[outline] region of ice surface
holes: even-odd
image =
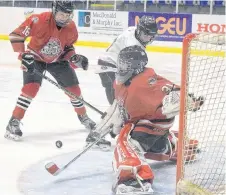
[[[79,122],[66,95],[54,86],[44,81],[40,90],[37,96],[33,101],[26,113],[22,127],[24,135],[23,141],[15,142],[4,139],[5,128],[11,115],[22,86],[22,73],[20,69],[16,54],[12,52],[12,49],[8,41],[0,41],[0,126],[1,130],[0,139],[0,195],[17,195],[22,194],[31,195],[35,194],[42,195],[56,195],[65,190],[70,194],[81,195],[85,194],[94,195],[110,194],[112,172],[111,165],[112,153],[103,153],[95,151],[87,153],[84,157],[80,159],[66,172],[59,177],[54,177],[47,174],[44,169],[44,164],[47,159],[54,160],[61,164],[72,158],[84,145],[84,140],[88,133]],[[96,59],[104,49],[79,47],[75,49],[79,53],[87,55],[91,63],[90,69],[86,72],[81,70],[76,70],[80,83],[84,99],[92,104],[101,110],[105,111],[108,107],[108,103],[98,75],[94,74]],[[181,58],[178,54],[149,53],[149,60],[150,64],[158,73],[179,84],[180,78]],[[175,183],[175,165],[171,162],[152,162],[152,166],[155,171],[154,189],[162,194],[170,195],[174,193]],[[87,108],[90,117],[96,121],[100,121],[100,115]],[[55,142],[60,139],[63,143],[62,149],[56,148]],[[31,187],[34,191],[26,192]],[[177,122],[174,128],[177,129]],[[31,175],[27,175],[28,171]]]
[[[111,166],[112,152],[103,152],[91,150],[80,158],[74,163],[66,170],[57,176],[53,176],[48,173],[44,168],[45,162],[51,161],[55,162],[58,166],[62,166],[69,161],[76,155],[78,151],[67,154],[62,155],[41,161],[35,164],[30,165],[27,169],[20,174],[18,181],[19,190],[27,195],[46,195],[44,194],[53,195],[73,195],[77,194],[82,195],[111,195],[111,187],[113,178],[113,174]],[[155,195],[165,194],[170,195],[174,195],[175,185],[175,162],[150,162],[151,166],[156,175],[156,178],[153,185],[153,188],[155,192]]]

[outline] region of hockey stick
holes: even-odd
[[[90,108],[97,112],[101,115],[101,118],[104,118],[105,117],[107,113],[105,112],[103,112],[98,109],[87,102],[81,98],[77,96],[71,92],[67,90],[67,89],[63,87],[59,84],[53,81],[53,80],[39,72],[38,70],[34,69],[34,73],[38,75],[49,82],[57,87],[63,91],[68,95],[72,97],[77,99],[82,102]]]
[[[50,162],[45,165],[45,169],[51,174],[54,176],[58,175],[60,173],[64,170],[80,157],[82,155],[88,151],[92,146],[96,144],[106,135],[112,131],[113,125],[111,121],[111,119],[117,108],[117,104],[116,101],[115,101],[112,106],[108,109],[107,114],[103,119],[97,126],[95,130],[95,131],[99,133],[100,137],[96,139],[96,141],[89,144],[77,155],[70,161],[60,169],[54,162]]]
[[[58,167],[54,162],[50,162],[45,165],[45,169],[51,174],[54,176],[56,176],[66,169],[81,156],[85,153],[96,144],[105,136],[111,131],[111,129],[110,127],[108,131],[107,131],[97,139],[96,140],[96,141],[89,144],[77,155],[74,158],[61,168]]]

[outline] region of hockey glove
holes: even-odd
[[[21,69],[26,72],[31,73],[33,73],[34,69],[34,55],[30,53],[23,53],[21,57],[22,57],[22,62],[21,67],[22,65]]]
[[[172,92],[168,92],[170,93],[164,97],[162,101],[162,114],[166,116],[166,118],[171,118],[179,114],[180,106],[180,91],[170,91]]]
[[[82,70],[87,70],[88,68],[88,58],[82,55],[76,54],[74,55],[70,58],[70,62],[74,64],[78,67],[84,69]]]
[[[203,96],[199,96],[198,98],[195,97],[193,93],[189,93],[188,96],[188,109],[191,111],[195,112],[200,109],[200,107],[204,104],[205,98]]]

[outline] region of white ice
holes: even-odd
[[[11,44],[7,41],[0,41],[0,126],[1,130],[0,139],[0,195],[17,195],[21,194],[32,195],[101,195],[109,195],[111,190],[112,174],[111,164],[112,156],[112,152],[105,153],[97,151],[91,151],[78,160],[66,171],[62,175],[55,177],[48,175],[44,169],[44,165],[47,160],[54,160],[61,166],[76,155],[83,148],[85,138],[88,132],[84,128],[79,122],[75,113],[66,95],[56,87],[45,81],[44,80],[40,90],[37,96],[33,101],[27,112],[23,121],[22,129],[24,134],[22,141],[18,142],[9,141],[4,138],[5,129],[10,118],[22,85],[22,73],[19,67],[20,65],[16,54],[12,52]],[[76,47],[77,52],[88,56],[91,65],[89,71],[76,70],[80,83],[84,99],[92,104],[101,110],[105,111],[109,106],[103,89],[100,82],[99,76],[94,73],[96,66],[97,58],[105,49],[101,49],[84,47]],[[153,67],[157,73],[179,84],[180,80],[181,56],[177,54],[149,53],[149,66]],[[175,182],[175,165],[171,162],[152,162],[152,166],[155,171],[154,189],[167,195],[174,194]],[[89,116],[94,120],[98,122],[101,116],[88,108],[87,108]],[[56,148],[55,142],[60,139],[63,143],[62,149]],[[176,123],[174,129],[178,129]]]

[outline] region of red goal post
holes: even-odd
[[[203,195],[214,194],[218,195],[222,194],[226,194],[225,189],[225,144],[226,140],[225,136],[226,132],[226,94],[225,90],[226,80],[226,60],[225,55],[226,48],[225,46],[226,34],[217,34],[207,33],[195,34],[191,33],[186,36],[183,41],[182,58],[181,94],[179,127],[177,167],[177,171],[176,180],[177,184],[176,195]],[[198,111],[194,112],[189,111],[188,98],[188,94],[194,94],[195,97],[203,96],[205,100],[204,104]],[[189,143],[189,140],[197,140],[195,144]]]

